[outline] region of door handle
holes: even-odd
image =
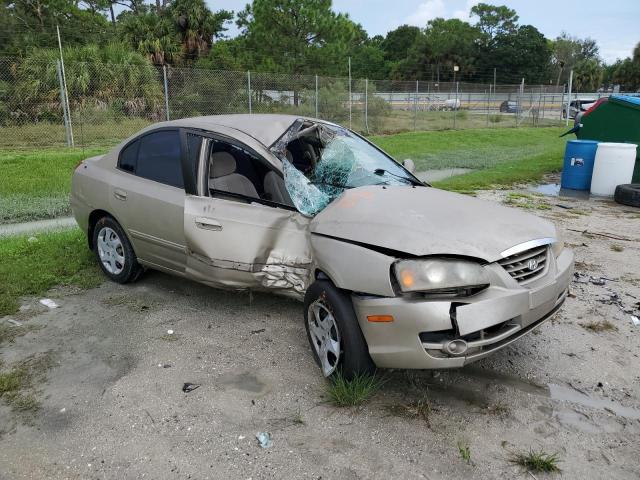
[[[222,230],[222,226],[220,222],[216,220],[210,218],[204,217],[196,217],[194,221],[198,228],[210,230],[214,231],[218,231]]]
[[[113,193],[115,198],[122,201],[126,201],[127,197],[127,192],[119,189],[114,189]]]

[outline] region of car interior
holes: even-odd
[[[287,192],[284,181],[279,175],[268,167],[253,154],[237,146],[224,142],[216,141],[211,144],[209,159],[209,190],[221,193],[228,193],[245,197],[268,201],[289,206],[294,206]]]

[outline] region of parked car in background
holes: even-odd
[[[445,110],[449,110],[451,111],[460,109],[461,105],[461,103],[460,99],[456,99],[455,98],[451,99],[446,99],[444,102],[444,108]]]
[[[501,113],[517,113],[518,109],[518,104],[516,101],[508,100],[504,100],[500,105],[499,109]]]
[[[587,110],[597,102],[597,99],[591,98],[578,98],[580,99],[572,100],[569,104],[569,118],[574,119],[578,113],[583,112]],[[562,115],[565,119],[567,114],[566,104],[563,106]]]
[[[565,247],[553,224],[531,214],[425,185],[412,174],[409,161],[402,165],[367,140],[342,126],[315,119],[284,115],[224,115],[177,120],[151,125],[105,154],[82,161],[73,174],[71,202],[74,215],[106,277],[121,283],[135,281],[147,267],[217,287],[235,290],[256,290],[294,297],[304,301],[303,317],[312,354],[326,377],[340,370],[347,377],[374,371],[375,367],[420,369],[460,367],[495,352],[531,331],[556,312],[565,300],[573,268],[573,253]]]

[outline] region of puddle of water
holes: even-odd
[[[640,420],[640,410],[624,406],[617,403],[612,400],[605,398],[599,398],[578,392],[572,388],[555,384],[548,384],[551,399],[561,401],[567,401],[588,407],[612,412],[619,416],[629,419]]]
[[[548,391],[546,387],[530,382],[525,381],[520,378],[510,375],[491,370],[486,370],[475,367],[466,367],[459,372],[473,379],[480,379],[494,382],[497,384],[508,386],[526,393],[536,394],[537,395],[548,396]]]
[[[565,197],[583,199],[590,199],[590,194],[588,191],[574,190],[561,188],[561,185],[557,183],[547,183],[538,185],[530,186],[526,189],[529,191],[542,194],[546,196]]]

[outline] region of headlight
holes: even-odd
[[[480,264],[470,261],[442,258],[410,260],[402,260],[394,263],[394,272],[400,288],[404,292],[417,292],[455,294],[462,290],[475,290],[479,287],[483,288],[490,283],[489,275]]]
[[[556,241],[552,243],[551,247],[553,253],[556,258],[560,255],[564,248],[564,241],[563,237],[561,233],[557,228],[556,230]]]

